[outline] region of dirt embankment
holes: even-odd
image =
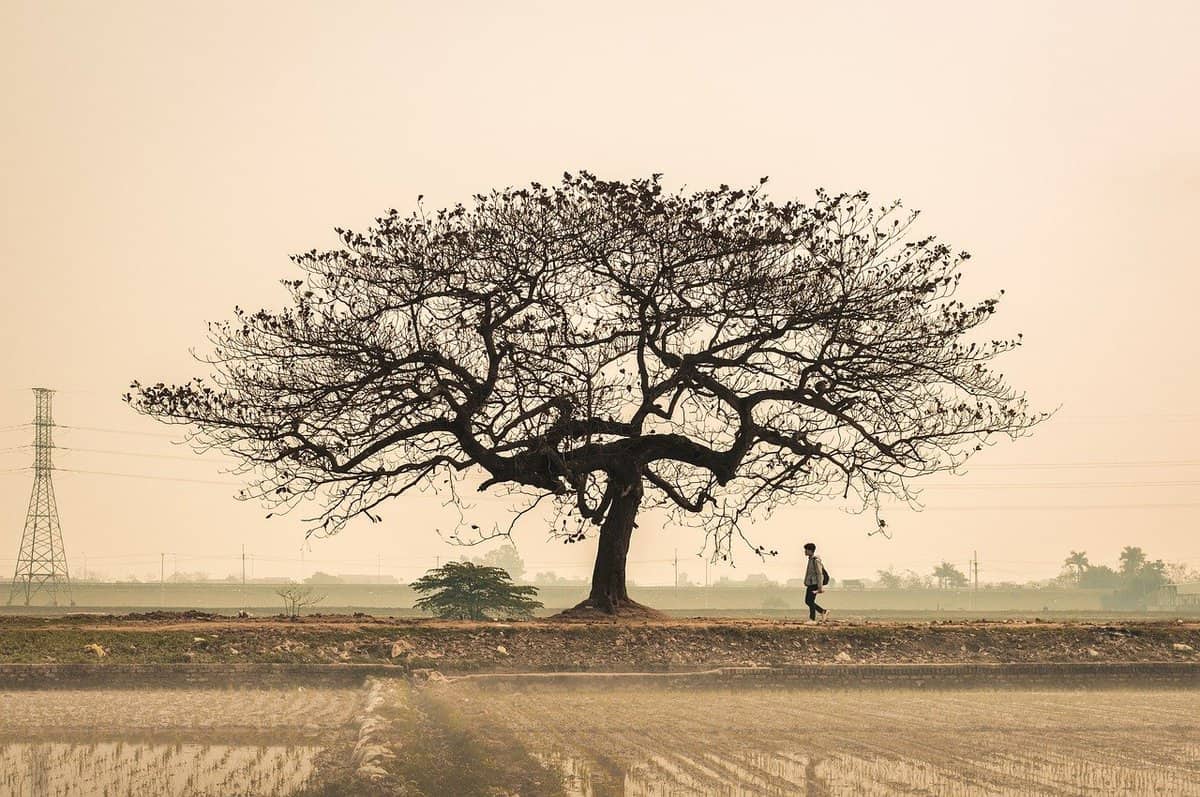
[[[475,672],[681,670],[720,666],[778,666],[798,664],[1200,661],[1200,623],[1175,621],[1108,624],[1027,622],[917,623],[833,623],[815,626],[789,622],[702,619],[630,622],[550,622],[477,623],[315,615],[294,622],[278,618],[238,619],[216,615],[155,613],[150,615],[50,618],[0,617],[0,664],[89,662],[138,663],[386,663],[409,669],[430,668],[449,673]]]

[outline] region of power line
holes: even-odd
[[[1043,469],[1070,469],[1124,467],[1177,467],[1200,466],[1200,460],[1178,460],[1172,461],[1163,460],[1159,461],[1129,461],[1121,462],[1117,461],[1085,463],[1026,463],[963,465],[970,470]]]
[[[925,507],[919,512],[956,511],[966,512],[971,511],[1077,511],[1100,510],[1138,509],[1149,508],[1187,508],[1200,507],[1200,502],[1145,502],[1147,503],[1107,504],[1041,505],[1027,505],[959,506],[931,506]],[[887,511],[886,507],[880,511]]]
[[[178,436],[174,433],[154,432],[127,430],[97,427],[64,425],[59,424],[55,427],[65,429],[129,435],[174,438]]]
[[[56,468],[56,471],[78,474],[101,475],[163,481],[184,482],[232,486],[241,486],[242,482],[231,481],[203,480],[190,478],[159,476],[153,476],[138,474],[65,468]]]
[[[1059,488],[1133,487],[1188,487],[1200,485],[1200,481],[1194,480],[1180,480],[1176,481],[1118,481],[1096,482],[1020,482],[1004,483],[1000,482],[968,484],[940,483],[928,483],[920,486],[929,488],[950,489]]]
[[[200,458],[200,455],[194,454],[190,456],[184,455],[172,455],[100,449],[82,448],[60,446],[55,448],[66,451],[109,454],[122,456],[126,456],[180,460],[204,464],[212,464]]]

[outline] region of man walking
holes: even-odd
[[[805,544],[804,548],[808,561],[806,573],[804,581],[806,589],[805,603],[809,607],[810,617],[810,622],[816,622],[818,612],[823,620],[828,612],[816,603],[816,595],[823,592],[823,588],[825,581],[825,572],[821,559],[815,554],[816,546],[810,542]]]

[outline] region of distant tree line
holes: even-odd
[[[1196,580],[1200,580],[1200,575],[1182,565],[1168,566],[1162,559],[1150,560],[1144,550],[1137,546],[1125,546],[1119,556],[1117,569],[1104,565],[1092,565],[1085,551],[1072,551],[1064,561],[1064,571],[1061,579],[1081,588],[1102,589],[1111,589],[1135,600],[1139,600],[1174,580],[1179,581],[1189,580],[1189,575]]]
[[[875,585],[884,589],[926,589],[934,587],[941,588],[961,588],[969,585],[969,578],[955,564],[943,561],[934,568],[931,575],[923,575],[910,569],[897,574],[892,568],[877,571]]]

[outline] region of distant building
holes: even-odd
[[[1158,589],[1151,597],[1150,604],[1158,608],[1167,609],[1200,608],[1200,582],[1188,582],[1190,583],[1169,584]]]

